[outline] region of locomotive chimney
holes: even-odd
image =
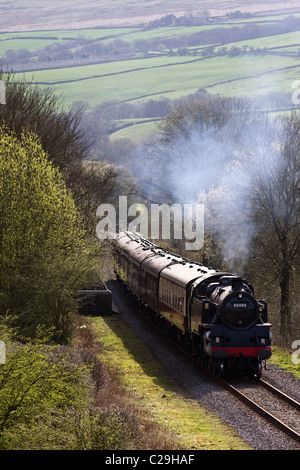
[[[243,278],[239,277],[228,276],[224,276],[220,278],[219,282],[220,286],[232,286],[232,289],[241,289],[243,286]]]
[[[241,289],[243,286],[243,279],[239,277],[240,278],[233,278],[232,281],[232,289]]]

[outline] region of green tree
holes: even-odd
[[[74,307],[73,292],[80,280],[80,271],[78,259],[84,250],[84,233],[74,201],[60,173],[49,160],[36,135],[22,133],[19,140],[14,134],[1,127],[0,132],[0,291],[0,311],[17,314],[24,329],[33,334],[38,324],[55,325],[57,338],[65,342],[70,334],[70,320]]]

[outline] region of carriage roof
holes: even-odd
[[[123,232],[118,235],[117,240],[118,245],[126,252],[131,259],[140,265],[145,269],[156,276],[160,275],[161,277],[177,284],[185,288],[189,284],[193,281],[198,280],[198,282],[217,273],[214,269],[203,267],[200,263],[192,262],[176,254],[173,254],[153,244],[135,232]]]

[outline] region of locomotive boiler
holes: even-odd
[[[244,279],[231,273],[221,272],[204,266],[200,263],[194,262],[159,247],[135,232],[121,232],[113,242],[114,267],[117,277],[122,281],[128,290],[137,300],[139,304],[166,334],[181,344],[209,368],[222,376],[230,371],[238,371],[249,376],[260,377],[262,372],[262,362],[271,357],[271,326],[268,322],[267,304],[264,300],[256,298],[251,284]]]

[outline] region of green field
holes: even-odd
[[[111,100],[123,101],[128,100],[136,100],[147,97],[151,98],[164,96],[173,98],[192,93],[201,88],[207,88],[212,92],[228,94],[251,94],[255,92],[290,91],[292,82],[299,77],[300,59],[288,57],[279,57],[270,55],[231,57],[223,56],[204,59],[173,58],[167,57],[125,61],[64,69],[40,71],[27,74],[29,80],[32,76],[38,84],[54,86],[57,91],[62,92],[68,105],[77,100],[86,101],[91,105],[99,104]]]
[[[243,41],[239,41],[232,43],[227,44],[227,48],[229,48],[234,45],[234,46],[239,47],[247,46],[256,48],[259,47],[263,49],[266,48],[272,50],[277,48],[281,48],[287,51],[289,51],[291,47],[296,47],[300,48],[300,31],[294,31],[296,32],[280,34],[272,36],[266,37]]]
[[[139,120],[135,119],[133,120],[128,120],[129,126],[119,130],[115,132],[111,135],[111,140],[114,141],[118,139],[129,139],[133,142],[138,142],[141,140],[146,139],[149,134],[156,133],[158,131],[157,126],[157,122],[150,119],[146,123],[144,119]]]
[[[127,35],[133,31],[135,31],[135,28],[115,28],[111,29],[96,29],[62,30],[55,30],[32,32],[20,32],[0,33],[0,56],[4,56],[7,50],[11,50],[16,51],[20,49],[25,48],[31,51],[36,51],[40,49],[53,44],[54,43],[58,43],[62,44],[82,38],[101,39],[111,36]]]

